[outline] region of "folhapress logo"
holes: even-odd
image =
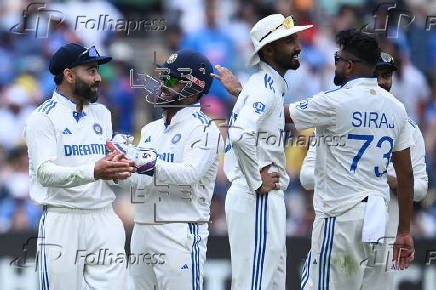
[[[64,21],[64,15],[61,11],[52,9],[46,9],[46,3],[34,2],[27,5],[27,7],[23,10],[21,22],[15,25],[10,28],[10,32],[16,34],[27,34],[34,33],[35,38],[48,38],[49,33],[53,23],[58,25]]]

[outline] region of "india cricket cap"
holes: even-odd
[[[291,15],[285,18],[282,14],[272,14],[260,20],[255,24],[250,32],[251,40],[254,46],[254,52],[251,54],[248,65],[256,65],[260,60],[258,52],[262,47],[279,39],[307,29],[313,27],[313,25],[300,26],[296,26]]]
[[[96,62],[100,65],[104,64],[110,61],[113,58],[105,56],[100,56],[94,45],[89,48],[86,48],[78,44],[70,43],[63,46],[56,51],[50,60],[49,71],[54,75],[58,75],[63,72],[67,68],[72,68],[76,66],[89,63]]]

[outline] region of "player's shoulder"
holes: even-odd
[[[161,118],[154,121],[152,121],[144,125],[141,129],[141,136],[142,134],[142,133],[151,129],[155,128],[159,125],[163,126],[164,120],[163,122],[163,118]]]
[[[317,94],[318,96],[322,97],[326,97],[329,99],[336,99],[334,98],[344,99],[344,96],[351,95],[355,95],[349,90],[354,88],[350,86],[345,85],[347,84],[341,86],[332,88],[325,91],[323,91]]]
[[[189,122],[183,123],[183,125],[185,128],[184,130],[190,131],[196,134],[205,134],[210,133],[214,134],[219,132],[218,125],[217,127],[216,122],[202,111],[200,110],[192,112],[191,117]]]
[[[59,107],[58,103],[55,99],[51,98],[46,100],[34,109],[31,113],[27,119],[27,122],[43,122],[48,121],[54,117],[59,111]]]
[[[203,111],[199,110],[191,113],[189,125],[187,123],[187,126],[208,126],[212,123],[213,123],[211,118],[208,117]]]
[[[250,96],[273,96],[276,92],[276,90],[273,77],[269,73],[262,70],[260,70],[255,73],[251,75],[243,87],[241,94],[246,94]]]
[[[46,116],[53,115],[54,112],[59,111],[60,106],[56,100],[57,99],[52,98],[45,100],[45,101],[34,109],[31,115],[35,116],[33,117],[42,116]]]
[[[400,101],[391,93],[382,88],[378,87],[377,90],[378,90],[377,93],[379,93],[388,101],[390,106],[391,106],[391,109],[402,112],[402,113],[406,113],[406,110],[404,104]]]
[[[407,121],[409,125],[414,131],[419,132],[422,134],[420,129],[417,123],[412,118],[408,117],[407,120]]]

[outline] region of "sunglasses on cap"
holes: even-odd
[[[73,67],[78,64],[82,61],[88,60],[92,58],[99,57],[100,57],[100,55],[96,49],[95,46],[91,46],[81,53],[72,64],[71,67]]]
[[[335,52],[334,58],[335,60],[335,64],[340,61],[351,62],[359,63],[363,62],[362,60],[358,59],[354,59],[346,58],[342,56],[339,55],[339,52]]]
[[[272,33],[278,29],[283,26],[284,27],[287,29],[294,27],[295,23],[293,16],[289,16],[285,18],[281,24],[274,29],[270,31],[259,40],[259,42],[260,42],[267,37]]]
[[[380,57],[382,61],[388,63],[392,63],[393,65],[394,61],[393,55],[392,57],[390,54],[389,54],[382,52],[381,51]]]

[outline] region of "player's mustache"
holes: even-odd
[[[100,87],[100,83],[98,82],[96,83],[95,83],[91,85],[90,84],[90,88],[99,88]]]

